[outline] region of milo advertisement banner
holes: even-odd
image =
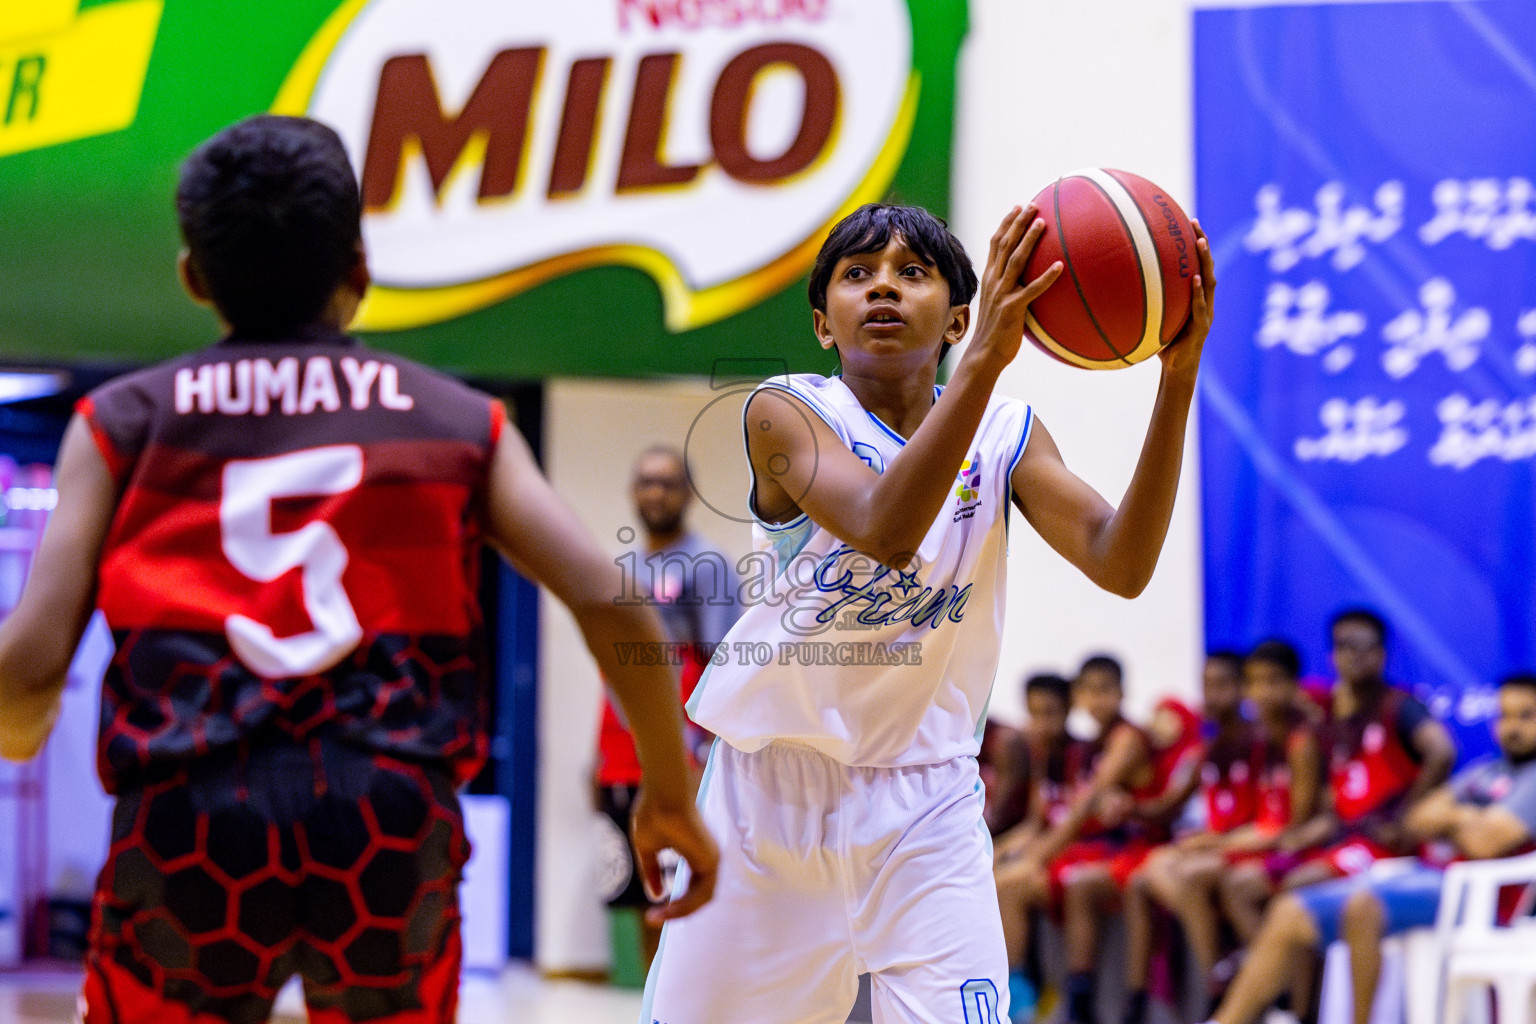
[[[359,174],[373,287],[354,326],[373,343],[469,376],[707,374],[718,358],[782,359],[795,369],[827,369],[810,335],[804,280],[825,231],[859,203],[892,198],[947,211],[956,56],[967,26],[965,0],[345,0],[289,0],[281,4],[219,4],[166,0],[0,0],[0,361],[141,364],[205,344],[218,334],[212,317],[182,296],[173,268],[179,246],[172,201],[178,163],[202,138],[257,111],[309,115],[338,130]]]

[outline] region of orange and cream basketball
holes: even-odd
[[[1147,180],[1125,171],[1091,168],[1064,175],[1041,191],[1033,200],[1047,226],[1022,277],[1032,280],[1058,259],[1064,264],[1064,274],[1028,309],[1025,334],[1039,347],[1059,360],[1088,369],[1114,369],[1134,364],[1150,357],[1175,338],[1189,317],[1193,276],[1199,271],[1195,239],[1188,217],[1165,191]]]

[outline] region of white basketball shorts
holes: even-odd
[[[996,1024],[1007,1019],[1006,958],[992,868],[991,841],[982,819],[982,787],[974,758],[906,768],[866,768],[845,766],[808,747],[780,741],[749,755],[717,740],[698,796],[703,817],[722,850],[714,900],[690,917],[667,923],[646,985],[641,1024],[843,1024],[856,998],[858,974],[871,973],[874,1024]],[[678,885],[686,885],[686,868],[679,868]]]

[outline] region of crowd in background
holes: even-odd
[[[1102,924],[1110,913],[1122,911],[1127,934],[1125,1024],[1144,1024],[1149,995],[1195,977],[1209,1014],[1221,1024],[1246,1024],[1276,1003],[1302,1020],[1316,1013],[1314,951],[1341,937],[1358,946],[1355,1020],[1368,1021],[1382,934],[1432,922],[1444,865],[1454,858],[1500,856],[1529,847],[1536,830],[1536,677],[1515,674],[1502,681],[1496,733],[1502,756],[1447,781],[1458,756],[1452,737],[1418,699],[1385,679],[1388,626],[1369,609],[1349,609],[1331,621],[1332,684],[1304,680],[1296,648],[1281,640],[1266,640],[1247,652],[1216,651],[1204,662],[1201,711],[1167,698],[1144,725],[1124,717],[1122,666],[1106,654],[1087,659],[1072,680],[1044,673],[1024,682],[1028,723],[1022,730],[989,720],[982,747],[986,821],[994,836],[995,872],[1010,965],[1010,1002],[1015,1022],[1061,1015],[1074,1024],[1094,1023]],[[1044,977],[1040,932],[1062,936],[1066,976]],[[1418,856],[1401,880],[1384,885],[1370,869],[1381,860]],[[1166,969],[1176,946],[1186,970]],[[1038,927],[1049,918],[1060,931]]]

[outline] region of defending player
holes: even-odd
[[[841,377],[802,375],[766,381],[748,401],[744,419],[759,540],[777,556],[776,601],[750,606],[730,636],[773,655],[712,665],[688,706],[696,722],[718,735],[699,800],[724,853],[717,901],[699,915],[670,924],[647,985],[644,1024],[839,1022],[847,1017],[860,971],[870,972],[877,1020],[992,1020],[1005,1004],[1006,966],[976,765],[977,735],[997,664],[1003,613],[1006,520],[1011,501],[1052,546],[1099,584],[1126,597],[1139,593],[1152,575],[1171,514],[1200,352],[1210,321],[1211,261],[1202,237],[1192,319],[1163,357],[1161,385],[1137,471],[1118,511],[1066,468],[1048,432],[1023,402],[992,396],[996,379],[1021,346],[1024,309],[1062,272],[1059,264],[1028,283],[1020,275],[1043,226],[1032,210],[1011,210],[993,238],[974,335],[946,388],[934,384],[941,354],[966,334],[977,281],[960,244],[929,213],[909,207],[865,206],[834,227],[813,268],[810,291],[816,337],[840,356]],[[850,614],[862,628],[849,634],[830,629]]]
[[[661,642],[654,612],[613,603],[620,574],[552,491],[495,400],[405,359],[364,348],[344,334],[368,285],[357,181],[336,133],[307,119],[258,116],[218,133],[183,164],[176,202],[186,246],[178,266],[191,297],[213,306],[228,335],[211,348],[114,380],[81,401],[57,461],[59,498],[20,602],[0,630],[0,754],[28,759],[47,739],[71,656],[94,606],[102,609],[118,644],[104,683],[99,761],[105,787],[116,795],[111,847],[95,898],[84,998],[86,1024],[244,1024],[264,1020],[283,981],[301,974],[311,1021],[447,1024],[454,1019],[459,967],[456,884],[469,852],[455,790],[486,758],[482,626],[475,579],[483,539],[566,602],[627,711],[647,774],[634,839],[654,890],[659,884],[658,851],[674,846],[698,872],[693,887],[657,915],[685,915],[710,897],[716,853],[692,808],[674,681],[666,669],[625,666],[614,653],[618,641]]]

